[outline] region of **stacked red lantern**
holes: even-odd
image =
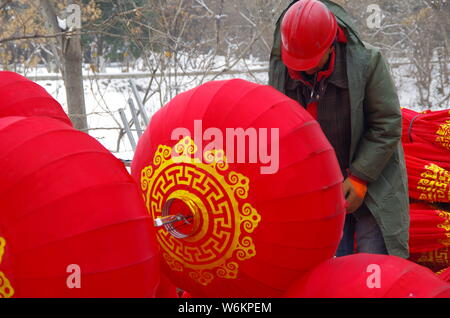
[[[132,174],[140,184],[149,212],[156,221],[171,220],[156,231],[161,250],[163,270],[175,285],[197,297],[270,297],[281,296],[295,279],[311,268],[334,255],[341,237],[345,211],[341,175],[334,151],[323,134],[317,122],[294,101],[270,87],[239,80],[208,83],[179,95],[153,116],[148,129],[139,142],[132,167]],[[229,133],[237,131],[247,134],[247,146],[230,143]],[[260,154],[270,154],[272,150],[274,163]],[[269,171],[271,162],[276,169]]]
[[[7,297],[153,297],[159,280],[159,262],[152,222],[146,211],[142,198],[137,186],[122,163],[90,136],[74,129],[62,121],[44,117],[0,117],[0,200],[0,295]]]
[[[439,278],[440,278],[450,284],[450,267],[447,268],[443,270],[438,273]]]
[[[285,297],[312,298],[442,298],[450,298],[450,285],[438,277],[428,269],[398,257],[383,255],[358,254],[349,256],[331,259],[316,267],[309,273],[292,285]]]
[[[50,96],[44,88],[23,76],[13,72],[5,71],[0,71],[0,117],[13,116],[21,116],[25,117],[36,116],[41,116],[48,117],[60,120],[71,126],[73,125],[61,106],[54,98]]]

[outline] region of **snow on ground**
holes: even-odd
[[[86,111],[88,115],[89,134],[95,138],[120,159],[131,160],[133,156],[133,151],[126,134],[118,143],[120,130],[123,126],[118,109],[124,109],[128,119],[132,118],[128,103],[129,98],[134,99],[128,79],[90,79],[84,81]],[[206,75],[184,76],[180,74],[169,77],[164,76],[155,78],[149,91],[151,96],[145,105],[149,117],[179,93],[193,88],[202,83],[212,80],[223,80],[235,78],[240,78],[266,85],[268,78],[267,72],[250,74],[246,72],[240,75]],[[67,111],[66,95],[63,80],[36,80],[38,84],[44,87],[63,107]],[[262,69],[267,69],[268,64],[251,59],[236,64],[231,70]],[[134,80],[142,100],[150,83],[151,78],[140,78]],[[220,71],[227,67],[224,58],[219,57],[208,66],[211,71]],[[26,74],[27,77],[50,75],[46,69],[42,68]],[[123,73],[120,66],[106,68],[107,74],[118,74]],[[189,67],[182,71],[188,73],[198,71]],[[130,70],[130,74],[138,74],[139,70]],[[174,73],[174,69],[168,69],[166,73]],[[138,139],[137,133],[134,132],[136,143]]]
[[[118,157],[125,160],[131,160],[133,156],[133,151],[126,135],[118,142],[120,129],[123,125],[120,118],[119,109],[124,109],[128,119],[131,119],[131,113],[128,106],[128,100],[133,97],[128,79],[102,79],[98,80],[84,80],[86,108],[88,114],[89,134],[94,137]],[[166,73],[173,73],[178,72],[177,76],[158,76],[154,78],[149,92],[151,96],[145,105],[150,117],[177,94],[192,88],[210,80],[222,80],[234,78],[240,78],[265,85],[269,81],[267,72],[248,73],[247,69],[268,69],[268,64],[255,59],[243,60],[230,69],[243,72],[236,75],[204,75],[182,76],[182,73],[198,72],[198,67],[204,67],[206,62],[209,70],[217,72],[229,67],[225,58],[216,56],[213,60],[209,61],[202,59],[191,61],[182,61],[185,66],[183,70],[168,68]],[[400,102],[403,107],[422,111],[428,105],[418,105],[419,92],[411,75],[411,69],[409,65],[403,65],[392,70],[399,93]],[[64,86],[62,80],[52,81],[36,81],[41,85],[67,110],[67,106]],[[142,99],[143,98],[151,81],[150,77],[134,80]],[[120,65],[106,67],[106,74],[123,74],[123,69]],[[25,75],[30,77],[48,74],[47,69],[39,68]],[[137,63],[137,68],[129,70],[131,74],[137,74],[142,71],[142,63]],[[431,109],[450,108],[450,105],[440,105]],[[137,143],[138,136],[134,132]]]

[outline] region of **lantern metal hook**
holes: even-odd
[[[177,215],[171,215],[158,218],[157,217],[154,221],[154,226],[156,227],[160,227],[168,225],[176,222],[183,221],[184,221],[185,224],[191,224],[188,220],[184,215],[179,214]]]

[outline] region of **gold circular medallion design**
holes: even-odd
[[[215,278],[236,279],[239,271],[239,263],[256,256],[256,249],[251,235],[262,219],[254,207],[247,202],[250,180],[242,174],[230,171],[223,149],[204,152],[201,160],[196,156],[198,149],[191,137],[186,137],[172,148],[161,144],[154,155],[153,164],[142,170],[141,177],[141,187],[144,192],[147,209],[154,219],[176,214],[175,202],[186,211],[184,221],[178,223],[178,229],[174,228],[176,235],[165,227],[158,228],[156,234],[162,249],[163,258],[171,270],[181,272],[186,271],[193,280],[206,287]]]

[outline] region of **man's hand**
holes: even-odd
[[[355,178],[350,176],[343,182],[343,187],[344,195],[348,205],[347,210],[348,214],[354,213],[362,204],[366,195],[367,191],[367,186],[365,182],[361,180]]]

